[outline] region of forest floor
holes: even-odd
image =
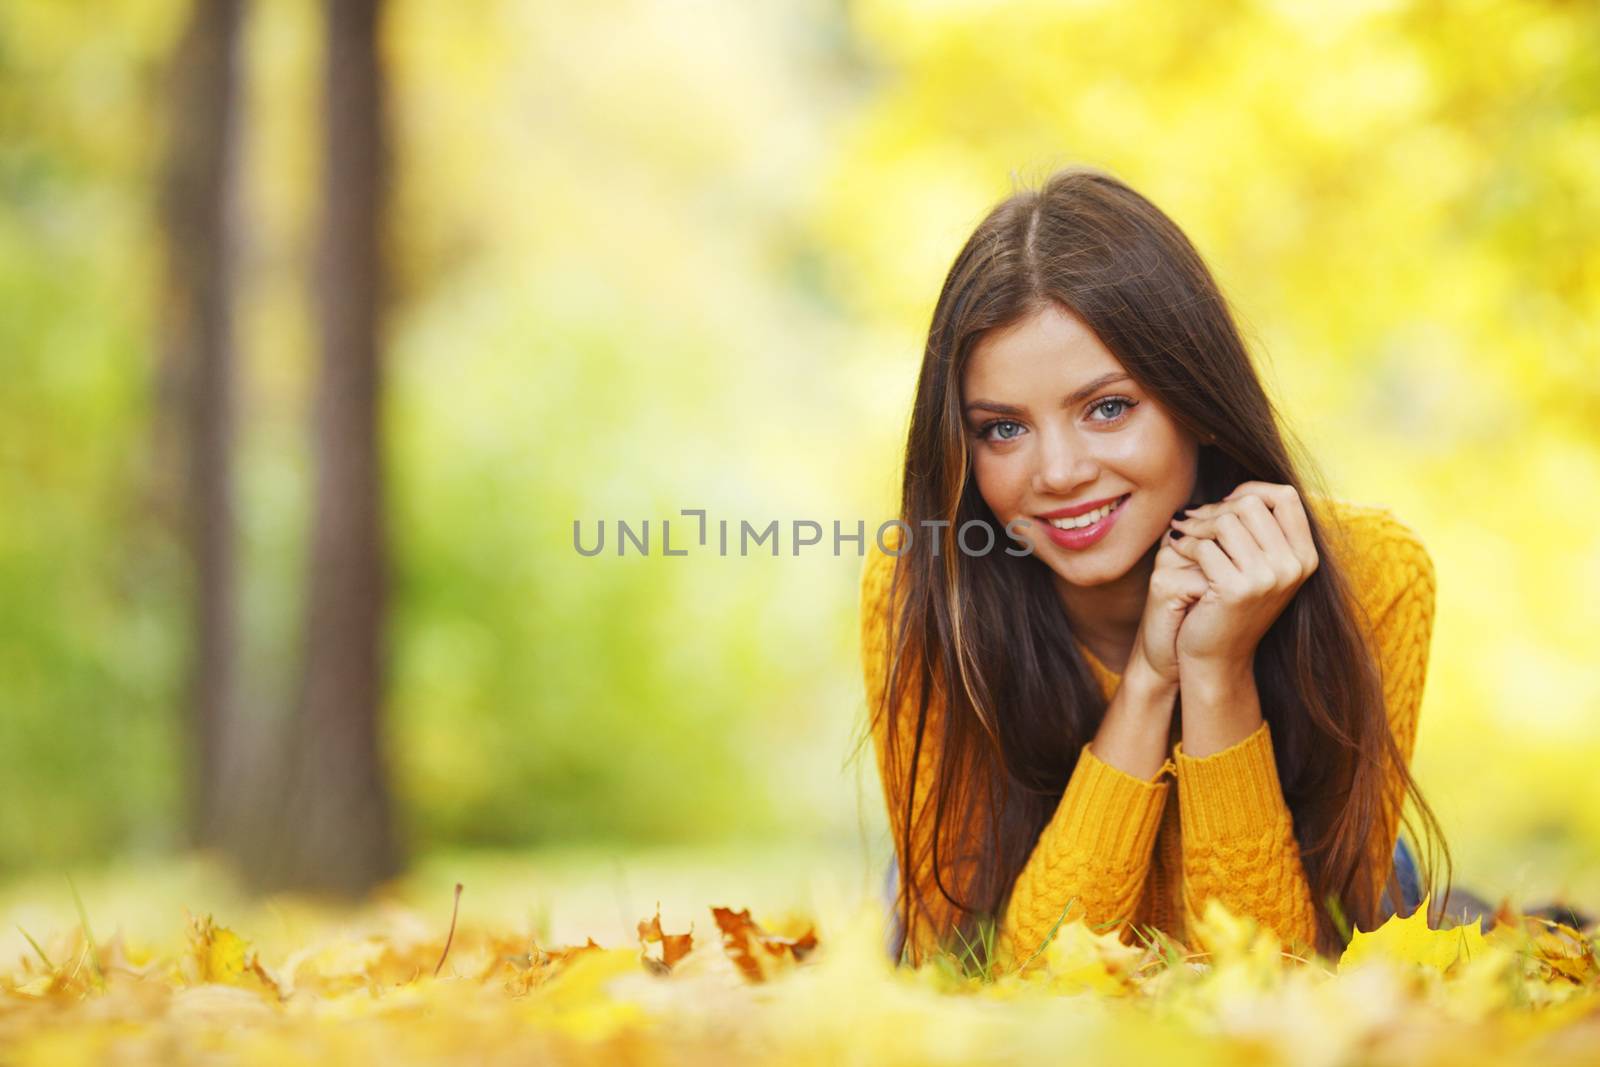
[[[1340,959],[1296,960],[1253,924],[1216,907],[1205,917],[1204,950],[1163,939],[1127,946],[1078,922],[1061,925],[1027,973],[977,979],[950,957],[916,971],[891,968],[884,951],[881,868],[861,848],[730,846],[714,849],[594,849],[524,854],[434,856],[365,905],[339,906],[286,897],[252,900],[203,859],[117,865],[92,874],[31,876],[0,887],[0,1063],[464,1062],[731,1063],[1012,1063],[1050,1061],[1297,1064],[1600,1064],[1600,977],[1595,933],[1503,910],[1500,923],[1430,930],[1420,912],[1358,937]]]

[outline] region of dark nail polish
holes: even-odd
[[[1169,537],[1174,540],[1178,539],[1182,536],[1181,532],[1175,529],[1169,530]]]

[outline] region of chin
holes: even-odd
[[[1079,566],[1069,568],[1051,567],[1052,571],[1069,584],[1080,587],[1091,587],[1110,583],[1120,578],[1128,572],[1128,567],[1119,565],[1112,561],[1085,561]]]

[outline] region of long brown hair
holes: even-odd
[[[913,531],[896,561],[883,703],[869,713],[892,716],[885,733],[892,748],[911,743],[909,765],[891,750],[886,765],[908,769],[890,791],[905,807],[894,819],[901,862],[912,856],[917,765],[930,748],[940,753],[932,787],[934,881],[943,904],[920,900],[916,858],[901,873],[893,954],[903,959],[919,913],[954,915],[939,943],[980,943],[979,921],[998,919],[1007,895],[1064,792],[1082,745],[1093,737],[1107,704],[1075,640],[1058,596],[1036,558],[996,552],[972,558],[957,549],[956,532],[972,520],[989,525],[998,546],[1009,540],[975,485],[961,411],[961,370],[980,338],[1054,302],[1082,319],[1138,383],[1199,441],[1198,499],[1215,501],[1245,480],[1291,485],[1309,502],[1307,470],[1322,485],[1316,466],[1299,446],[1294,460],[1222,293],[1195,249],[1173,221],[1125,183],[1095,168],[1073,167],[1000,202],[978,225],[948,272],[932,317],[909,426],[899,518]],[[1318,952],[1336,956],[1350,924],[1372,930],[1381,916],[1371,839],[1384,806],[1412,798],[1428,834],[1422,884],[1431,888],[1444,836],[1390,732],[1375,649],[1365,640],[1350,582],[1330,546],[1341,532],[1307,507],[1320,564],[1258,645],[1253,667],[1279,774],[1317,912]],[[946,705],[936,737],[928,737],[930,700]],[[1403,796],[1383,792],[1392,776],[1404,784]],[[1391,871],[1388,889],[1398,903],[1399,884]]]

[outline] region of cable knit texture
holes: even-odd
[[[1002,966],[1029,960],[1063,917],[1118,931],[1129,944],[1137,937],[1130,923],[1158,928],[1197,949],[1206,947],[1188,936],[1209,897],[1217,897],[1236,913],[1254,918],[1291,946],[1310,947],[1317,936],[1312,898],[1276,769],[1271,731],[1265,721],[1252,735],[1221,751],[1196,759],[1174,744],[1171,757],[1152,780],[1138,779],[1102,761],[1084,744],[1059,802],[1008,896],[996,942]],[[1378,653],[1388,720],[1407,764],[1411,759],[1430,643],[1435,591],[1433,563],[1417,535],[1386,509],[1309,496],[1307,502],[1318,517],[1353,587]],[[943,680],[937,680],[930,704],[912,796],[912,857],[900,854],[906,804],[904,779],[916,740],[916,700],[902,710],[896,766],[890,767],[886,716],[874,715],[872,734],[900,871],[911,873],[928,908],[912,918],[911,957],[919,964],[946,935],[955,913],[932,880],[933,805],[944,716]],[[889,646],[889,595],[895,559],[874,545],[869,547],[861,582],[861,652],[870,712],[882,703]],[[1403,791],[1395,773],[1371,848],[1375,884],[1380,892],[1392,866]],[[972,805],[957,818],[949,811],[939,857],[947,886],[951,884],[950,859],[975,846],[950,827],[975,825],[982,814]],[[1108,703],[1121,679],[1079,643]]]

